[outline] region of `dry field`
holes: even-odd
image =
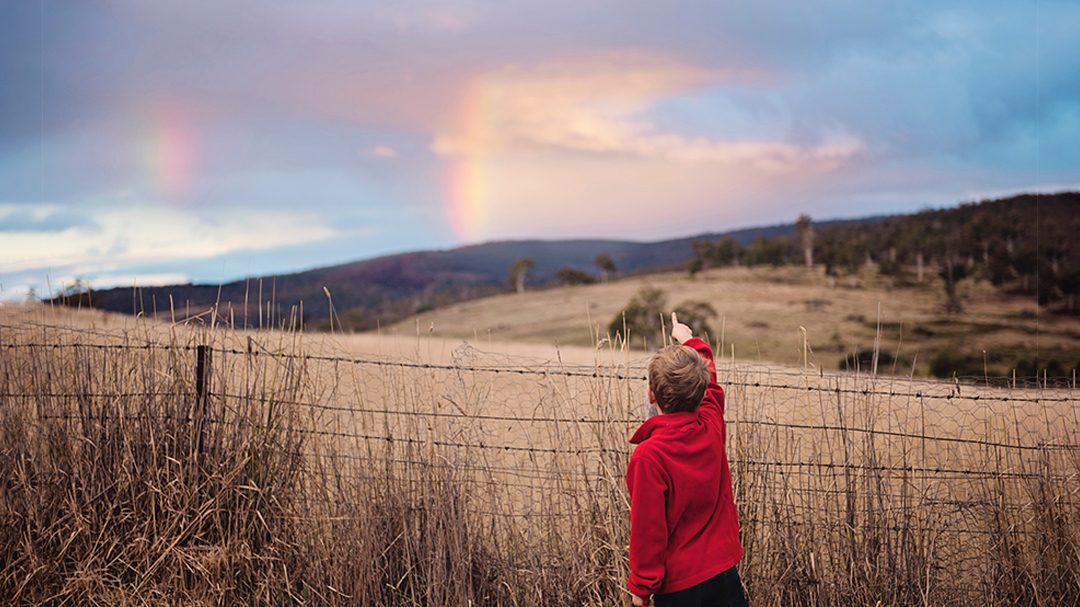
[[[438,337],[464,339],[475,345],[491,341],[588,347],[607,335],[607,326],[643,286],[663,290],[671,309],[686,301],[708,301],[720,315],[710,323],[716,332],[710,342],[724,341],[724,356],[730,356],[733,345],[737,360],[803,365],[803,326],[810,344],[809,364],[825,371],[837,370],[842,359],[852,353],[877,347],[904,363],[881,371],[906,376],[927,377],[927,362],[940,346],[951,346],[968,353],[987,353],[990,369],[1008,375],[1007,368],[1016,358],[1041,351],[1064,350],[1080,359],[1080,318],[1046,316],[1030,299],[1003,295],[986,282],[962,281],[957,288],[965,311],[957,316],[944,314],[945,295],[939,278],[928,278],[925,285],[892,286],[892,280],[871,271],[830,281],[820,269],[812,272],[797,267],[733,268],[708,270],[690,279],[685,272],[627,278],[607,284],[566,287],[497,296],[430,311],[396,325],[383,333],[415,336],[417,327]]]
[[[626,439],[644,415],[644,355],[605,341],[598,347],[519,345],[449,336],[419,326],[363,337],[234,331],[226,327],[174,325],[86,312],[8,306],[0,310],[0,530],[0,603],[140,604],[515,605],[540,601],[568,605],[626,604],[627,499],[622,477],[630,450]],[[809,363],[786,366],[719,357],[717,374],[728,395],[729,451],[747,556],[741,568],[752,602],[761,605],[890,605],[1075,604],[1080,598],[1080,427],[1075,393],[1070,389],[1000,388],[830,372]],[[208,356],[199,380],[199,351]]]

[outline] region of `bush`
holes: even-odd
[[[969,373],[969,360],[953,348],[942,347],[929,359],[930,372],[934,377],[945,378],[956,376],[972,375],[976,374],[981,375],[983,371],[980,369],[974,373]]]
[[[563,267],[557,274],[557,279],[559,284],[568,286],[577,285],[592,284],[596,282],[596,278],[586,272],[568,267]]]
[[[646,350],[652,350],[665,341],[664,331],[670,331],[669,311],[666,305],[666,297],[661,290],[645,286],[636,294],[622,311],[617,314],[609,324],[608,331],[611,336],[619,336],[633,347],[637,347],[639,341],[643,336]],[[696,336],[705,338],[713,333],[708,324],[709,319],[716,317],[717,313],[711,305],[705,302],[686,301],[674,309],[680,322],[689,326]]]
[[[608,329],[609,335],[618,336],[633,346],[633,340],[643,336],[645,340],[645,349],[651,349],[662,341],[661,317],[666,307],[666,297],[661,290],[649,287],[643,287],[630,301],[624,309],[616,315],[609,324]]]
[[[1015,370],[1017,377],[1031,378],[1035,377],[1040,378],[1044,377],[1063,378],[1070,379],[1080,367],[1080,362],[1073,360],[1064,360],[1052,355],[1036,359],[1022,357],[1015,361],[1011,368]]]
[[[695,336],[708,340],[709,336],[714,335],[714,332],[707,322],[717,316],[716,310],[709,304],[704,302],[686,301],[674,310],[680,322],[690,327]]]
[[[870,349],[866,349],[854,354],[850,354],[841,361],[839,366],[841,371],[857,371],[868,372],[874,370],[874,350]],[[880,351],[878,353],[877,362],[879,371],[884,366],[893,365],[896,361],[894,356],[888,352]]]

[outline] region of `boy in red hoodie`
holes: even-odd
[[[631,498],[630,576],[628,582],[634,605],[646,605],[651,601],[658,606],[745,606],[747,602],[735,566],[743,556],[725,446],[724,394],[717,381],[711,348],[672,314],[672,337],[681,345],[662,348],[649,363],[648,398],[661,414],[647,419],[629,441],[637,445],[630,459],[626,479]]]

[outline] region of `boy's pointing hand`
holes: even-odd
[[[672,327],[671,336],[681,345],[693,337],[693,331],[686,325],[678,322],[676,313],[673,312],[671,316],[672,322]]]

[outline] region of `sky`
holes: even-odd
[[[441,249],[494,240],[590,238],[648,241],[781,223],[910,212],[1020,193],[1080,190],[1080,2],[781,1],[729,2],[606,0],[425,1],[289,0],[5,0],[0,3],[0,300],[54,292],[80,279],[96,287],[213,282],[301,270],[405,251]]]

